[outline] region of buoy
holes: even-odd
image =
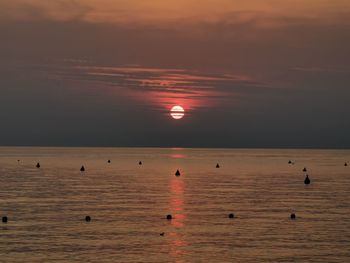
[[[38,162],[36,166],[38,168],[40,168],[40,163]]]
[[[172,215],[168,214],[170,215],[167,215],[166,219],[169,220],[173,219],[172,218]]]
[[[139,165],[142,165],[142,163],[143,162],[139,161]]]
[[[161,235],[159,236],[164,236],[165,233],[163,232],[159,234]]]
[[[303,183],[307,185],[311,183],[311,181],[308,176],[307,174],[306,177],[304,181],[305,182]]]
[[[111,160],[106,161],[109,163],[111,163]]]
[[[348,166],[348,165],[345,161],[344,166]]]
[[[2,219],[2,220],[3,223],[7,223],[8,221],[8,220],[7,216],[3,216]]]
[[[290,216],[290,217],[292,220],[296,219],[296,216],[293,212]]]
[[[220,168],[220,166],[217,162],[216,168]]]
[[[235,218],[234,217],[234,214],[232,213],[231,213],[227,216],[231,219]]]
[[[85,167],[83,165],[80,169],[81,172],[84,172],[85,171]]]
[[[85,219],[86,222],[90,222],[91,221],[91,217],[90,216],[86,216]]]
[[[178,169],[175,174],[176,176],[180,176],[180,171]]]
[[[289,160],[288,164],[292,164],[292,162],[293,161]]]
[[[303,172],[307,172],[306,166],[305,168],[304,166]]]

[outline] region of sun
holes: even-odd
[[[170,115],[173,117],[171,118],[178,120],[183,118],[184,116],[184,112],[185,114],[184,108],[178,105],[175,106],[174,105],[170,111]]]

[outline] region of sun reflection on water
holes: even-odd
[[[187,244],[185,240],[185,235],[183,230],[185,226],[186,214],[185,215],[184,205],[185,201],[184,198],[184,194],[185,184],[182,177],[174,177],[170,182],[170,193],[171,191],[170,207],[173,214],[173,219],[171,223],[172,228],[169,234],[171,238],[170,243],[170,256],[175,257],[184,254]]]

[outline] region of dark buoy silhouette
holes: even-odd
[[[217,162],[216,168],[220,168],[220,166]]]
[[[345,161],[344,166],[348,166],[348,165]]]
[[[111,160],[106,161],[109,163],[111,163]]]
[[[305,184],[307,185],[311,183],[311,180],[310,180],[308,175],[306,175],[306,177],[304,181],[304,185]]]
[[[90,222],[91,221],[91,217],[90,216],[86,216],[85,219],[86,222]]]
[[[85,171],[85,167],[83,165],[80,169],[81,172],[84,172]]]
[[[168,220],[171,220],[172,218],[172,214],[171,216],[170,214],[166,216],[167,221]]]
[[[304,166],[303,172],[307,172],[306,166],[305,168]]]
[[[293,212],[290,216],[291,219],[294,220],[296,219],[296,216]]]
[[[231,219],[235,218],[234,217],[234,214],[232,213],[231,213],[227,216]]]
[[[288,164],[292,164],[292,162],[293,161],[289,160]]]
[[[7,216],[3,216],[2,219],[2,220],[3,223],[7,223],[8,221],[8,220]]]
[[[180,171],[178,169],[175,174],[176,176],[180,176]]]
[[[163,232],[159,234],[161,235],[159,236],[164,236],[166,234]]]
[[[40,163],[38,162],[36,166],[38,168],[40,168]]]
[[[139,165],[142,165],[142,161],[139,161]]]

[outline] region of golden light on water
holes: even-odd
[[[184,111],[183,107],[182,107],[178,105],[173,107],[172,108],[170,111],[170,116],[171,114],[172,118],[178,120],[183,118],[184,116],[185,111]]]

